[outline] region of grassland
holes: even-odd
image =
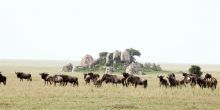
[[[0,85],[0,109],[3,110],[70,110],[119,110],[117,109],[126,110],[192,110],[219,110],[220,106],[220,88],[219,84],[215,91],[208,89],[202,89],[198,87],[194,88],[188,87],[190,86],[179,88],[167,88],[159,87],[158,78],[157,80],[156,76],[161,73],[149,73],[143,77],[148,78],[149,86],[146,90],[140,87],[136,88],[132,87],[125,88],[120,85],[116,86],[103,84],[103,87],[99,88],[96,88],[92,85],[85,85],[82,73],[64,73],[80,77],[79,78],[79,87],[74,87],[70,86],[65,87],[57,86],[58,87],[50,86],[45,86],[39,75],[40,72],[47,72],[52,74],[56,74],[60,73],[61,67],[64,64],[69,62],[54,62],[50,63],[43,61],[38,62],[30,61],[0,61],[0,69],[3,73],[8,78],[6,86]],[[14,73],[15,71],[19,71],[30,72],[33,76],[33,81],[31,82],[23,81],[25,82],[20,82],[16,77]],[[206,70],[208,71],[212,71],[213,76],[220,80],[220,70]],[[176,72],[180,71],[184,71],[187,69],[183,68],[184,69],[179,68]],[[178,79],[180,79],[182,75],[178,74]],[[169,70],[168,66],[165,68]]]

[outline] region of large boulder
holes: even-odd
[[[113,60],[113,53],[108,53],[106,57],[106,65],[108,66],[112,64]]]
[[[86,55],[82,58],[82,59],[80,63],[80,66],[85,67],[91,67],[91,66],[94,62],[94,60],[92,56],[88,54]]]
[[[62,71],[63,72],[72,72],[73,66],[70,62],[69,64],[63,66]]]
[[[125,63],[128,63],[129,64],[131,60],[130,57],[131,59],[131,57],[128,51],[126,50],[122,52],[121,55],[121,61]]]
[[[130,74],[138,74],[140,70],[141,66],[139,63],[135,63],[133,62],[126,68],[126,72]]]
[[[116,49],[113,53],[113,60],[115,64],[116,64],[116,63],[121,61],[121,52],[117,50]]]

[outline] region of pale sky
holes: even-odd
[[[106,51],[123,50],[127,48],[134,48],[139,50],[143,54],[137,61],[146,62],[181,63],[212,64],[220,64],[220,0],[132,0],[97,0],[79,0],[75,1],[71,0],[25,0],[0,0],[0,59],[13,59],[54,60],[74,60],[78,61],[86,54],[90,54],[97,58],[99,52]]]

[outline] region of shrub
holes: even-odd
[[[193,65],[189,68],[189,73],[199,75],[197,76],[201,76],[202,75],[201,68],[199,66]]]

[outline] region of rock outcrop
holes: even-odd
[[[128,64],[130,63],[131,59],[130,60],[131,57],[128,51],[126,50],[122,52],[121,55],[121,61]]]
[[[80,64],[81,67],[91,67],[92,63],[93,65],[94,60],[92,56],[87,54],[87,55],[84,56],[81,61]]]
[[[113,53],[113,59],[115,65],[116,63],[121,61],[121,52],[117,50],[116,49]]]
[[[126,72],[130,74],[138,74],[139,72],[141,67],[139,63],[133,63],[135,62],[131,63],[126,69]]]
[[[63,72],[72,72],[73,66],[70,62],[69,64],[63,66],[62,71]]]

